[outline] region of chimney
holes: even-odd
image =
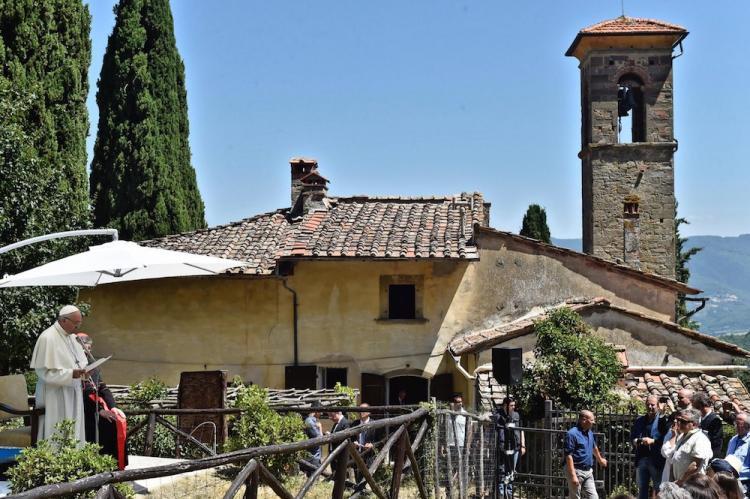
[[[293,158],[290,160],[291,172],[291,201],[292,215],[295,216],[303,215],[314,209],[327,209],[326,198],[328,180],[321,176],[317,170],[318,165],[316,159],[302,158]]]

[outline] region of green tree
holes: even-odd
[[[0,179],[0,246],[48,233],[87,227],[89,218],[85,142],[88,129],[88,117],[85,102],[88,90],[87,74],[90,61],[90,14],[80,0],[0,0]],[[61,305],[74,302],[76,293],[74,288],[21,288],[0,290],[0,375],[26,369],[35,339],[52,321]],[[65,240],[40,244],[0,255],[0,274],[14,274],[76,251],[84,241]]]
[[[613,348],[594,335],[589,327],[578,314],[566,307],[561,307],[548,313],[546,318],[535,322],[534,329],[537,340],[534,352],[535,358],[533,365],[526,366],[522,385],[512,387],[512,391],[520,402],[519,406],[529,415],[539,415],[545,399],[551,399],[556,405],[575,410],[594,407],[612,401],[612,390],[622,372],[622,367]]]
[[[171,10],[168,0],[122,0],[115,8],[116,19],[113,31],[109,38],[98,86],[99,123],[91,171],[91,194],[93,202],[95,226],[117,227],[125,239],[140,240],[205,227],[204,208],[191,162],[184,66],[176,47]]]
[[[547,224],[546,213],[545,209],[536,204],[530,204],[523,218],[520,235],[539,240],[546,243],[550,243],[550,231]]]
[[[690,271],[687,265],[692,257],[703,249],[700,247],[692,247],[685,250],[685,244],[688,239],[680,236],[680,226],[690,224],[685,218],[680,217],[676,217],[675,222],[675,275],[677,281],[687,284],[690,277]],[[678,322],[681,326],[693,329],[697,329],[701,326],[698,322],[691,320],[687,310],[686,296],[679,292],[676,304],[676,315]]]

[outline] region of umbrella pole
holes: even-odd
[[[117,229],[83,229],[79,230],[59,232],[31,238],[8,245],[0,248],[0,254],[2,254],[18,248],[44,241],[69,237],[104,235],[111,236],[114,242],[118,240],[118,233]]]

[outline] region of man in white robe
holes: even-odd
[[[36,400],[37,407],[45,407],[45,415],[40,418],[38,440],[46,439],[53,435],[57,423],[65,419],[75,421],[74,436],[83,444],[85,440],[85,424],[81,378],[85,376],[85,367],[88,363],[82,347],[76,340],[75,333],[79,330],[82,320],[82,314],[78,308],[68,304],[60,310],[57,321],[42,333],[37,340],[32,356],[30,366],[37,373]]]

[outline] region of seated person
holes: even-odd
[[[110,455],[118,462],[118,469],[124,469],[127,464],[127,455],[125,447],[126,427],[126,418],[124,413],[116,407],[116,403],[111,392],[102,379],[99,369],[94,369],[83,382],[83,390],[85,425],[85,437],[87,442],[97,443],[97,428],[96,421],[98,412],[98,443],[102,448],[100,453]],[[86,333],[81,332],[76,334],[91,364],[95,360],[91,352],[93,341]]]

